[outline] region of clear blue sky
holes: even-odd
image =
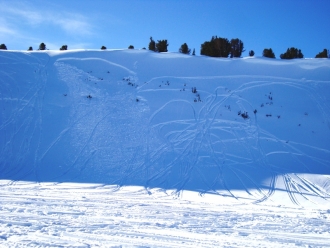
[[[264,48],[272,48],[277,58],[290,47],[295,47],[302,50],[305,58],[313,57],[325,48],[330,49],[330,0],[238,0],[234,1],[222,0],[89,0],[0,0],[0,43],[4,43],[11,50],[26,50],[30,45],[36,50],[40,43],[44,42],[48,49],[59,49],[63,44],[68,45],[68,50],[77,48],[98,49],[103,45],[110,49],[126,48],[131,45],[138,49],[148,47],[150,35],[156,40],[167,39],[169,44],[168,52],[176,52],[184,42],[192,49],[196,48],[196,55],[200,54],[200,45],[215,36],[231,39],[238,38],[244,42],[245,52],[242,56],[248,56],[248,51],[253,50],[257,56],[261,56]]]

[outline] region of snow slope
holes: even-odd
[[[48,183],[87,183],[114,187],[119,192],[126,192],[127,187],[137,186],[141,201],[154,199],[153,207],[159,207],[161,212],[170,204],[174,204],[173,212],[181,213],[182,209],[176,208],[175,197],[200,207],[197,202],[211,202],[215,204],[239,204],[241,211],[248,211],[245,203],[261,203],[265,206],[283,206],[310,207],[320,209],[318,217],[326,219],[330,198],[330,59],[279,60],[254,57],[235,59],[226,59],[190,56],[173,53],[155,53],[144,50],[77,50],[73,51],[0,51],[0,182],[2,191],[0,213],[7,218],[0,223],[0,236],[6,246],[16,243],[6,234],[1,233],[15,215],[24,228],[33,211],[28,207],[34,200],[24,200],[24,194],[40,194],[39,184],[49,188]],[[162,237],[158,243],[128,241],[132,236],[113,244],[142,244],[162,247],[178,245],[173,237]],[[325,224],[320,236],[313,236],[305,245],[318,241],[321,247],[325,244],[322,240],[330,237]],[[59,216],[66,216],[60,204],[55,206],[46,199],[47,204],[39,202],[36,207],[54,207]],[[26,204],[23,216],[9,214],[13,208],[18,214],[21,201]],[[250,245],[256,247],[264,234],[257,236],[245,235],[257,242]],[[219,215],[219,205],[215,205],[209,214],[215,218]],[[36,182],[22,190],[17,181]],[[165,203],[158,199],[159,192],[173,199]],[[53,192],[60,202],[68,202],[55,188]],[[65,241],[52,244],[74,246],[82,244]],[[223,243],[223,245],[246,245],[245,237],[237,243]],[[62,192],[74,195],[80,193],[66,187]],[[215,233],[223,232],[223,222],[213,229]],[[210,241],[207,247],[213,247],[220,240]],[[247,205],[252,207],[251,213],[260,210],[256,205]],[[16,198],[9,199],[12,191],[18,191]],[[120,207],[129,203],[122,197]],[[136,194],[135,190],[125,196],[129,198]],[[189,217],[178,214],[180,221]],[[101,197],[96,200],[102,210]],[[91,236],[84,244],[103,244],[91,243]],[[267,209],[262,214],[270,214],[273,210]],[[182,234],[185,241],[193,239]],[[207,236],[199,236],[199,241],[205,240]],[[116,208],[111,201],[110,211]],[[45,246],[41,238],[37,244]],[[284,222],[284,217],[273,221]],[[300,228],[298,240],[304,231]],[[291,245],[292,237],[285,240]],[[274,228],[274,234],[282,228]],[[31,222],[25,231],[29,232]],[[286,243],[279,240],[282,247]]]
[[[202,193],[223,191],[234,197],[232,190],[244,190],[249,194],[249,189],[258,189],[259,193],[252,197],[257,200],[266,200],[278,187],[287,191],[292,201],[296,202],[312,195],[327,197],[329,192],[328,176],[330,171],[330,107],[328,97],[330,93],[330,61],[321,59],[279,61],[265,58],[219,59],[172,54],[162,54],[136,50],[114,51],[91,51],[1,52],[1,80],[0,163],[1,179],[36,181],[41,182],[83,182],[152,187],[180,190],[194,190]],[[315,181],[300,174],[310,174],[325,175]],[[249,118],[243,118],[245,112]]]

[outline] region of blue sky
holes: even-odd
[[[98,49],[103,45],[110,49],[126,48],[131,45],[138,49],[148,47],[150,35],[156,40],[167,39],[169,44],[168,48],[169,52],[177,52],[181,45],[186,42],[191,49],[196,48],[196,55],[200,54],[200,45],[215,36],[231,39],[238,38],[244,42],[245,52],[242,56],[248,56],[248,51],[253,50],[257,56],[261,56],[264,48],[272,48],[277,58],[290,47],[295,47],[302,50],[305,58],[314,57],[325,48],[330,49],[330,0],[241,0],[232,1],[218,0],[139,0],[18,0],[0,0],[0,43],[4,43],[11,50],[26,50],[30,45],[36,50],[40,43],[44,42],[48,49],[59,49],[63,44],[68,45],[68,50],[77,48]]]

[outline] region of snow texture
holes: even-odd
[[[241,247],[285,247],[300,246],[323,247],[329,245],[330,179],[330,59],[318,59],[280,60],[256,57],[229,59],[190,56],[177,53],[156,53],[144,50],[99,50],[55,51],[0,51],[0,215],[0,246],[9,247],[41,246],[68,247],[108,246],[113,247],[208,247],[220,246]]]

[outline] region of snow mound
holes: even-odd
[[[45,182],[70,182],[97,183],[122,186],[141,186],[147,189],[156,188],[171,190],[179,194],[183,190],[198,191],[201,195],[208,193],[259,202],[282,198],[284,192],[289,201],[298,204],[305,202],[328,202],[330,191],[330,101],[330,59],[291,60],[287,61],[263,58],[224,59],[190,56],[174,53],[157,53],[141,50],[87,51],[59,51],[28,52],[0,51],[0,107],[0,179]]]

